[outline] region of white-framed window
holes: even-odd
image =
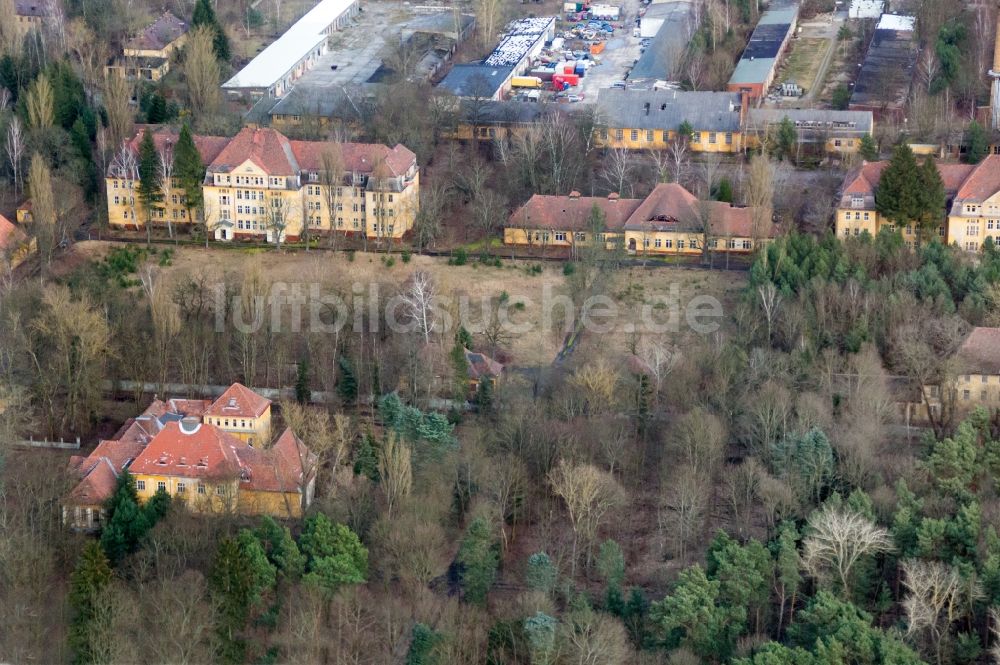
[[[186,484],[183,482],[178,482],[177,485],[177,491],[178,493],[182,493],[186,492]]]
[[[158,481],[157,484],[157,491],[162,491],[160,490],[166,491],[166,483],[163,481]]]
[[[145,480],[137,480],[136,483],[136,487],[138,491],[145,491],[146,487],[146,485]]]
[[[558,241],[565,241],[566,239],[566,234],[562,232],[559,232],[555,233],[555,240]]]
[[[221,496],[224,494],[225,490],[223,485],[219,485],[217,486],[216,487],[216,495]]]
[[[851,199],[851,203],[852,207],[859,208],[864,206],[864,197],[857,195],[853,195]]]
[[[633,129],[630,133],[630,137],[632,141],[638,141],[639,135],[639,134],[638,130]]]
[[[199,482],[197,485],[197,493],[200,495],[205,495],[206,493],[206,486],[202,483]]]

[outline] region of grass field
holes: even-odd
[[[565,340],[565,307],[560,305],[542,306],[569,294],[562,263],[503,260],[501,267],[471,262],[462,266],[450,265],[442,258],[414,255],[405,263],[398,254],[390,260],[383,254],[356,252],[352,261],[348,253],[289,251],[278,253],[272,251],[181,247],[174,249],[169,266],[161,267],[155,256],[150,262],[168,283],[181,276],[203,274],[211,281],[237,282],[245,268],[256,264],[269,281],[306,285],[318,283],[349,297],[356,283],[365,289],[377,282],[382,293],[401,287],[417,270],[429,273],[448,310],[457,315],[457,303],[462,295],[469,301],[473,321],[478,321],[478,302],[508,296],[510,303],[525,301],[524,308],[510,307],[511,323],[523,324],[527,331],[513,335],[509,348],[515,364],[523,366],[547,365],[552,362]],[[667,336],[678,342],[692,333],[686,322],[685,306],[696,296],[709,295],[721,303],[725,323],[744,284],[742,273],[664,267],[648,268],[632,267],[615,272],[603,291],[617,310],[609,332],[585,334],[577,358],[588,351],[627,352],[629,340],[636,335]],[[100,260],[112,249],[110,242],[90,241],[76,244],[56,273],[64,275],[87,260]],[[643,316],[658,325],[668,320],[673,299],[678,303],[679,325],[678,332],[644,332]]]
[[[781,76],[781,83],[795,83],[807,91],[812,88],[827,49],[829,45],[829,40],[822,38],[801,38],[794,41]]]

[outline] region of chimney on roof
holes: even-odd
[[[579,199],[581,195],[579,191],[574,190],[570,192],[569,197],[571,199]]]
[[[620,197],[619,193],[611,192],[613,193],[609,193],[608,197],[607,197],[609,201],[614,202],[618,201]]]
[[[648,116],[650,111],[650,103],[645,101],[644,106],[644,114]]]

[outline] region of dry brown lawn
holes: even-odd
[[[346,253],[291,251],[278,252],[255,249],[208,249],[185,246],[175,248],[169,267],[159,268],[155,256],[150,262],[170,281],[182,275],[205,274],[212,280],[238,281],[243,271],[256,264],[269,281],[304,284],[318,283],[349,296],[357,283],[366,290],[374,283],[382,290],[400,288],[417,270],[431,274],[438,293],[449,303],[457,303],[460,297],[468,299],[472,322],[479,322],[479,303],[508,295],[510,304],[525,300],[524,308],[509,307],[511,321],[531,329],[513,335],[509,345],[514,364],[524,366],[546,365],[552,362],[566,338],[564,307],[552,307],[547,318],[542,309],[546,292],[554,299],[569,293],[561,263],[539,263],[505,260],[500,268],[473,263],[462,266],[449,265],[444,258],[414,255],[407,264],[394,254],[394,265],[388,266],[383,254],[357,252],[352,262]],[[669,311],[657,301],[676,292],[679,309],[679,331],[666,334],[676,344],[692,335],[685,319],[685,305],[697,295],[711,295],[723,303],[723,326],[745,281],[739,273],[662,267],[650,268],[627,268],[614,275],[605,292],[619,310],[611,332],[584,334],[575,358],[594,352],[625,353],[633,336],[663,337],[663,333],[642,332],[642,307],[659,322],[664,321]],[[91,241],[78,243],[64,261],[74,267],[87,259],[99,260],[110,251],[111,242]],[[450,304],[449,310],[456,315],[458,305]],[[540,275],[530,268],[541,265]],[[546,318],[552,325],[543,325]]]

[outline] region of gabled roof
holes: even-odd
[[[620,230],[628,218],[641,203],[642,199],[621,199],[606,197],[594,197],[535,195],[513,213],[508,222],[509,227],[519,228],[564,230],[571,231],[586,230],[588,219],[594,206],[603,212],[605,219],[605,228],[610,231]]]
[[[235,449],[244,471],[241,488],[258,491],[285,492],[300,492],[303,476],[303,462],[310,473],[314,473],[316,456],[287,428],[271,448],[262,450],[248,446]]]
[[[965,201],[983,201],[1000,191],[1000,155],[990,154],[978,164],[974,168],[959,188],[955,196],[956,200]]]
[[[151,24],[143,29],[142,33],[131,39],[124,45],[127,49],[160,51],[183,35],[188,31],[188,25],[169,11],[166,11]]]
[[[651,194],[647,197],[626,222],[624,228],[628,230],[649,231],[699,231],[703,217],[707,212],[712,235],[721,236],[749,237],[752,233],[752,216],[750,208],[737,208],[728,203],[715,201],[700,201],[683,187],[675,183],[663,183],[656,186]],[[777,232],[772,227],[772,235]]]
[[[88,464],[90,458],[84,462],[86,472],[83,478],[67,495],[67,500],[70,504],[95,506],[101,504],[111,497],[117,484],[119,470],[115,468],[107,458],[101,457],[95,459],[92,464]]]
[[[465,357],[468,364],[469,375],[470,379],[478,380],[484,377],[495,378],[500,376],[505,366],[484,354],[464,349]]]
[[[0,251],[11,248],[27,239],[27,237],[24,232],[2,215],[0,215]]]
[[[164,125],[137,125],[135,134],[129,142],[130,149],[137,154],[146,129],[150,130],[151,136],[158,151],[162,151],[169,146],[176,145],[179,138],[179,129]],[[217,157],[230,140],[226,137],[208,136],[193,134],[192,138],[204,164],[208,165]]]
[[[209,165],[209,170],[215,172],[229,172],[249,160],[255,164],[269,175],[276,176],[297,176],[300,169],[289,140],[279,132],[270,128],[257,128],[243,127],[225,146]]]
[[[842,190],[843,194],[873,195],[877,189],[882,173],[889,163],[887,160],[877,162],[863,162],[861,166],[849,172],[845,178]],[[965,164],[953,164],[936,162],[937,169],[941,176],[945,191],[950,196],[954,196],[960,189],[975,167]]]
[[[371,173],[382,164],[387,169],[391,176],[402,176],[415,164],[416,155],[400,143],[391,149],[382,144],[342,143],[291,141],[291,148],[301,169],[318,172],[323,170],[323,154],[329,150],[339,152],[345,172]]]
[[[214,402],[203,411],[205,416],[255,418],[260,416],[271,406],[271,400],[259,395],[240,383],[234,383]]]
[[[182,421],[167,423],[132,463],[130,470],[136,474],[174,476],[198,478],[235,478],[240,474],[240,465],[236,450],[248,446],[232,435],[216,427],[200,423]]]
[[[48,17],[51,13],[51,9],[47,0],[14,0],[16,14],[20,16],[37,17]]]
[[[957,352],[963,370],[968,374],[976,373],[991,375],[1000,375],[1000,328],[992,327],[974,327]]]
[[[87,458],[75,457],[71,459],[70,468],[81,476],[81,480],[68,495],[69,502],[81,505],[98,505],[111,496],[114,491],[118,476],[124,468],[142,452],[145,444],[131,439],[102,441]]]

